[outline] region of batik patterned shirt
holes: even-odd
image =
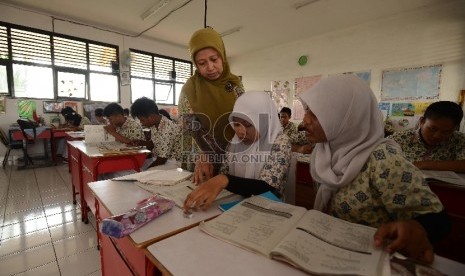
[[[433,148],[427,148],[420,137],[419,130],[421,129],[408,129],[410,130],[399,131],[387,137],[397,142],[400,146],[406,158],[412,162],[418,161],[431,160],[465,160],[465,134],[455,131],[448,141],[444,142]]]
[[[439,212],[443,210],[443,206],[438,198],[431,190],[423,178],[421,171],[403,157],[402,153],[395,147],[382,143],[376,147],[356,178],[348,185],[338,190],[335,196],[331,199],[329,213],[336,217],[352,222],[377,227],[384,223],[396,220],[406,220],[414,218],[422,214]]]
[[[151,139],[154,145],[153,152],[155,156],[169,159],[173,158],[180,161],[181,153],[181,134],[179,126],[174,122],[170,120],[164,116],[162,116],[158,129],[155,125],[151,127]]]
[[[299,131],[297,127],[294,123],[289,121],[287,125],[283,128],[283,133],[287,135],[290,139],[290,143],[292,144],[303,145],[308,144],[308,141],[306,137],[306,132],[304,131]]]
[[[116,132],[128,139],[133,140],[145,140],[145,138],[142,127],[138,122],[133,119],[129,117],[126,117],[126,120],[124,124],[120,127],[116,127]]]

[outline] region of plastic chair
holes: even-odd
[[[19,149],[23,149],[23,145],[22,142],[18,141],[13,141],[11,138],[11,134],[7,137],[6,133],[2,130],[4,129],[0,129],[0,139],[6,148],[6,152],[3,161],[2,166],[4,169],[7,163],[11,150]]]

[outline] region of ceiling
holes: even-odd
[[[228,56],[240,55],[252,51],[306,38],[375,20],[386,18],[400,13],[412,11],[428,6],[451,1],[451,0],[267,0],[209,0],[207,4],[207,25],[214,27],[220,33],[236,28],[241,28],[240,31],[224,36]],[[0,3],[74,22],[112,31],[134,37],[143,37],[165,42],[185,48],[191,35],[196,30],[203,27],[204,21],[205,0],[0,0]],[[165,1],[168,3],[156,13],[143,20],[141,15],[154,6]],[[310,3],[297,9],[296,5]]]

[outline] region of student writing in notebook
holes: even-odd
[[[186,198],[184,205],[186,211],[191,208],[198,209],[207,209],[223,189],[246,197],[270,191],[281,197],[284,191],[290,159],[291,148],[288,136],[283,133],[277,114],[277,110],[269,95],[264,92],[247,92],[238,98],[230,115],[229,120],[235,134],[228,148],[219,174],[198,185],[194,191]]]
[[[309,141],[316,143],[311,160],[311,176],[319,185],[315,201],[314,208],[345,220],[378,228],[374,238],[377,247],[387,243],[386,250],[390,252],[399,251],[412,258],[429,263],[433,261],[433,250],[432,243],[447,234],[450,222],[439,199],[424,182],[421,171],[405,158],[397,144],[392,140],[384,138],[384,126],[382,116],[373,92],[365,82],[353,75],[344,75],[326,78],[320,81],[312,88],[302,93],[300,97],[306,109],[304,120]]]
[[[458,104],[448,101],[439,101],[429,105],[424,114],[420,119],[418,128],[399,131],[388,137],[396,141],[401,147],[405,155],[414,165],[423,170],[431,170],[454,171],[458,173],[465,173],[465,134],[458,131],[463,115],[462,108]]]
[[[141,124],[130,117],[125,116],[123,109],[119,104],[115,103],[110,103],[103,109],[104,116],[108,118],[109,124],[103,127],[110,135],[114,136],[116,141],[127,144],[131,144],[132,141],[144,139],[144,135]]]
[[[151,133],[151,137],[150,141],[140,140],[134,142],[133,144],[148,146],[146,147],[152,150],[153,158],[149,160],[150,164],[144,164],[144,169],[151,167],[165,164],[170,159],[175,162],[180,159],[181,141],[181,132],[179,126],[177,124],[166,117],[160,114],[158,107],[154,101],[145,97],[143,97],[136,100],[131,106],[131,115],[138,118],[142,125],[147,128],[150,128]]]

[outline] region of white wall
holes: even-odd
[[[334,74],[348,72],[371,70],[371,87],[379,100],[380,96],[381,76],[382,70],[411,66],[433,65],[439,63],[443,64],[443,72],[441,80],[440,99],[445,100],[458,101],[459,90],[465,89],[465,1],[461,0],[401,14],[392,17],[298,41],[251,53],[230,59],[232,70],[235,74],[243,76],[243,80],[246,90],[270,90],[272,80],[292,80],[297,77]],[[300,55],[308,55],[309,60],[306,66],[299,66],[297,62]]]

